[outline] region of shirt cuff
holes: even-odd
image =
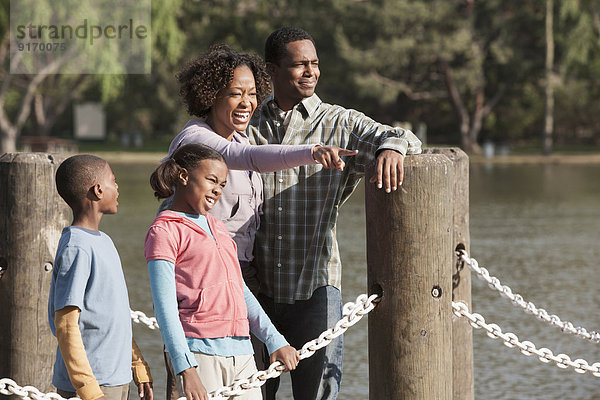
[[[315,146],[313,143],[308,145],[288,146],[284,146],[283,154],[282,152],[281,155],[284,162],[288,168],[292,168],[297,166],[315,164],[315,161],[312,154],[313,149]],[[295,150],[299,147],[305,147],[301,151]]]
[[[94,400],[104,396],[103,392],[102,392],[98,383],[95,379],[94,381],[86,384],[80,388],[76,391],[78,396],[83,400]]]
[[[175,373],[179,374],[185,370],[194,367],[199,366],[195,358],[191,352],[187,352],[182,355],[176,358],[171,358],[172,365]]]
[[[376,154],[377,154],[384,150],[393,150],[398,152],[405,156],[408,150],[408,141],[403,138],[399,138],[391,137],[385,139],[382,143],[377,149]]]
[[[289,345],[289,344],[282,334],[277,334],[270,338],[265,342],[269,355],[270,355],[277,350],[281,348]]]
[[[387,137],[377,149],[376,154],[384,150],[392,150],[400,152],[401,154],[405,156],[408,154],[421,154],[421,143],[419,139],[415,137],[414,141],[410,141],[403,137]]]
[[[146,362],[142,361],[137,361],[132,364],[132,373],[134,382],[137,386],[141,383],[149,383],[153,382],[149,367]]]

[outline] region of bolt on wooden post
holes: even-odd
[[[424,154],[405,157],[404,162],[404,184],[396,191],[389,194],[366,182],[366,206],[368,285],[370,292],[378,292],[384,295],[379,305],[369,315],[369,399],[374,400],[386,399],[403,400],[450,400],[452,396],[452,271],[450,266],[454,259],[453,235],[454,169],[452,161],[445,154]]]
[[[52,371],[57,343],[48,326],[47,306],[52,267],[59,238],[63,227],[69,224],[70,212],[65,202],[58,196],[55,186],[55,171],[64,157],[40,153],[6,153],[0,157],[0,267],[2,271],[0,280],[0,344],[0,377],[9,377],[22,386],[33,385],[45,393],[51,390]]]

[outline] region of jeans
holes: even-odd
[[[300,350],[305,343],[318,337],[324,331],[334,326],[342,317],[342,303],[340,290],[332,286],[326,286],[316,289],[310,299],[297,301],[293,304],[274,303],[272,299],[260,293],[258,299],[263,308],[279,331],[293,347]],[[339,336],[327,346],[317,351],[310,357],[300,361],[296,370],[291,371],[291,377],[294,400],[336,400],[340,388],[342,373],[343,336]],[[275,396],[279,386],[279,378],[268,379],[265,400],[275,400]]]

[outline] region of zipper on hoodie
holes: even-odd
[[[231,279],[227,265],[223,257],[222,252],[222,248],[216,236],[216,231],[213,227],[211,221],[207,220],[209,227],[213,233],[213,237],[215,241],[220,260],[225,267],[225,270],[227,278],[227,284],[230,300],[232,300],[233,308],[233,316],[231,324],[231,328],[230,331],[232,336],[234,335],[234,331],[235,323],[237,319],[236,306],[237,303],[234,296],[231,286]]]

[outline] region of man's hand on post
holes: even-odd
[[[402,185],[404,171],[403,170],[403,166],[404,156],[400,153],[394,150],[382,150],[379,154],[376,160],[376,174],[368,180],[371,183],[377,183],[378,188],[384,188],[387,193],[397,190],[398,186]]]

